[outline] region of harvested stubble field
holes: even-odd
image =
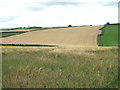
[[[58,47],[49,48],[33,47],[12,47],[7,46],[7,47],[3,46],[2,49],[3,60],[2,67],[2,82],[3,88],[117,88],[118,86],[118,62],[117,57],[118,59],[118,53],[117,48],[113,48],[111,47],[107,48],[97,47]]]
[[[68,45],[85,46],[97,46],[97,36],[101,31],[98,29],[104,26],[103,25],[99,25],[97,26],[93,26],[77,27],[62,28],[54,29],[45,30],[37,31],[29,32],[18,35],[13,36],[4,38],[2,39],[2,43],[5,44],[32,44],[49,45]]]

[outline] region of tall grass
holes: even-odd
[[[57,48],[19,48],[3,47],[2,49],[3,61],[2,68],[3,68],[2,72],[3,84],[3,88],[109,88],[117,88],[118,86],[118,61],[117,48],[106,48],[108,49],[101,48],[83,49],[85,48],[79,49],[81,48],[72,48],[74,49],[55,47]]]

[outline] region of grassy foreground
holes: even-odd
[[[103,36],[101,36],[102,47],[103,46],[117,46],[118,44],[118,25],[108,25],[104,27],[103,30]]]
[[[27,47],[4,47],[6,46],[2,47],[2,59],[3,57],[2,66],[2,76],[3,88],[75,88],[104,88],[108,88],[118,87],[118,61],[117,48],[82,48],[76,47],[78,48],[65,48],[61,47],[51,48],[45,48],[33,47],[29,48]]]

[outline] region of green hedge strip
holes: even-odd
[[[0,44],[0,46],[34,46],[47,47],[57,47],[57,45],[41,45],[35,44],[37,45],[33,44],[35,45],[29,44]]]

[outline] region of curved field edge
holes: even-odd
[[[2,63],[3,73],[2,71],[3,88],[117,88],[118,86],[118,59],[117,61],[118,55],[117,56],[118,50],[118,48],[114,47],[104,47],[106,48],[96,47],[97,48],[91,47],[87,48],[79,47],[52,47],[47,48],[33,47],[16,47],[2,46],[3,64]]]
[[[98,46],[118,46],[118,30],[119,24],[109,24],[107,25],[103,25],[105,26],[100,29],[101,30],[102,30],[101,34],[98,35]]]

